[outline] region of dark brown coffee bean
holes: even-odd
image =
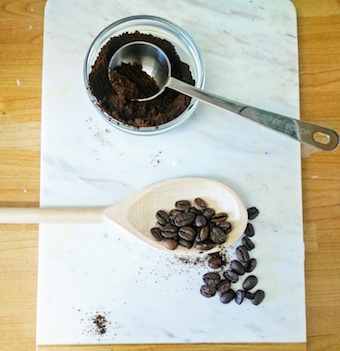
[[[248,219],[251,220],[256,218],[259,214],[259,210],[255,207],[251,207],[247,209],[248,215]]]
[[[178,243],[175,239],[167,238],[163,241],[164,248],[165,247],[170,250],[175,250],[177,248],[178,244]]]
[[[210,257],[208,261],[208,266],[213,269],[217,269],[221,267],[222,265],[222,260],[220,256],[219,255],[215,255],[211,257]]]
[[[181,238],[187,241],[192,241],[195,239],[196,235],[196,230],[192,227],[188,226],[184,226],[179,229],[178,234]]]
[[[215,247],[217,245],[212,240],[208,239],[204,241],[196,242],[194,245],[194,247],[199,250],[206,251],[211,249]]]
[[[231,223],[227,221],[223,221],[218,224],[218,228],[219,227],[227,234],[231,232],[232,231],[232,227]]]
[[[214,214],[215,216],[215,210],[211,208],[208,208],[204,210],[202,214],[203,214],[203,216],[207,218],[209,220],[211,219]]]
[[[174,221],[174,220],[176,217],[178,215],[183,212],[176,209],[172,209],[169,214],[170,220]]]
[[[246,263],[245,268],[246,272],[250,273],[251,272],[254,270],[257,264],[257,260],[254,258],[252,258]]]
[[[255,231],[253,225],[250,223],[248,223],[245,230],[244,234],[249,237],[253,237],[255,233]]]
[[[232,283],[236,283],[239,279],[239,278],[238,274],[230,269],[227,270],[223,272],[223,276],[227,279]]]
[[[230,281],[226,279],[224,279],[220,281],[217,286],[217,291],[221,294],[226,292],[230,289],[231,285]]]
[[[160,228],[157,228],[155,227],[151,229],[150,232],[153,238],[158,241],[162,241],[164,238],[161,233],[161,232]]]
[[[224,221],[227,220],[228,216],[226,213],[222,212],[218,213],[216,213],[216,214],[212,216],[211,221],[215,223],[219,223]]]
[[[201,295],[208,298],[213,297],[216,293],[216,288],[215,286],[207,285],[202,285],[200,289],[200,291]]]
[[[195,240],[198,242],[204,241],[209,237],[210,231],[208,226],[204,226],[204,227],[198,229],[198,232]]]
[[[230,269],[239,275],[241,275],[245,274],[245,268],[239,261],[235,260],[234,260],[230,262]]]
[[[189,249],[192,248],[193,244],[193,242],[192,241],[188,241],[181,238],[179,238],[178,241],[179,245],[183,246],[184,247]]]
[[[197,215],[195,219],[195,223],[196,227],[204,227],[207,223],[207,222],[206,218],[202,215]]]
[[[249,251],[253,250],[255,248],[255,244],[254,243],[249,237],[245,236],[242,239],[242,245]]]
[[[214,227],[211,232],[210,235],[211,240],[217,244],[221,244],[225,242],[227,238],[227,236],[225,232],[222,229],[218,227]]]
[[[221,294],[220,297],[220,301],[224,304],[230,303],[235,297],[235,292],[231,289],[228,290],[228,291]]]
[[[238,305],[242,304],[243,301],[245,296],[245,292],[242,290],[237,290],[235,296],[235,301]]]
[[[158,229],[163,230],[164,226],[162,225],[158,222],[156,224],[156,228],[160,228]]]
[[[254,294],[254,296],[252,300],[251,300],[254,305],[258,305],[264,300],[265,296],[265,295],[264,291],[260,290],[257,290]]]
[[[189,201],[187,200],[178,200],[180,201],[176,201],[175,206],[176,209],[178,210],[185,211],[189,210],[189,209],[191,206]]]
[[[208,285],[217,286],[218,284],[221,280],[220,275],[216,272],[208,272],[203,275],[203,280],[206,285]]]
[[[194,213],[196,215],[200,215],[203,213],[194,207],[192,207],[187,211]]]
[[[244,263],[248,262],[250,258],[247,249],[243,246],[238,246],[236,249],[236,255],[239,261],[243,263]]]
[[[245,298],[252,300],[254,298],[254,294],[249,291],[245,291]]]
[[[174,219],[174,221],[175,225],[179,227],[183,227],[189,225],[194,222],[195,216],[196,215],[190,212],[184,212],[180,214]]]
[[[178,228],[173,225],[169,223],[168,223],[163,227],[162,234],[165,238],[174,238],[176,237],[178,232]]]
[[[204,211],[207,207],[207,206],[206,202],[202,199],[200,198],[196,198],[194,201],[194,207],[200,211]]]
[[[161,224],[162,225],[164,225],[170,221],[170,217],[168,213],[163,210],[159,210],[156,214],[156,216],[157,222]]]
[[[257,276],[251,275],[247,277],[243,283],[242,287],[243,287],[244,290],[250,290],[255,287],[258,282]]]

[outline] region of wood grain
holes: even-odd
[[[24,206],[37,207],[39,202],[40,142],[41,84],[44,1],[12,0],[0,0],[0,18],[1,24],[0,49],[0,206]],[[320,350],[335,351],[340,349],[340,228],[340,149],[330,153],[312,152],[308,149],[303,149],[302,165],[304,232],[306,248],[307,335],[307,350],[312,351]],[[301,103],[301,118],[314,123],[324,124],[340,132],[340,2],[336,0],[293,0],[298,14]],[[38,227],[34,225],[0,225],[0,351],[35,350],[36,306],[38,247]],[[128,350],[133,351],[156,350],[290,350],[306,350],[306,344],[200,344],[186,345],[123,345],[40,347],[42,351],[89,351]]]

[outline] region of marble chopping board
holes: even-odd
[[[260,216],[254,220],[256,249],[250,254],[259,261],[255,273],[259,279],[258,288],[266,291],[266,298],[260,306],[254,306],[247,300],[240,306],[235,303],[222,305],[217,296],[207,300],[199,294],[203,274],[209,271],[204,258],[196,262],[179,255],[161,253],[139,242],[114,225],[98,224],[40,224],[37,329],[37,345],[76,344],[229,342],[306,342],[306,336],[300,145],[296,142],[235,115],[201,103],[191,118],[181,126],[161,135],[149,137],[132,136],[116,130],[100,118],[87,97],[82,76],[83,62],[88,48],[95,36],[111,22],[130,15],[145,14],[164,17],[184,27],[193,37],[202,51],[206,66],[206,89],[232,99],[299,119],[299,94],[297,22],[294,5],[286,0],[157,1],[147,0],[104,1],[92,0],[49,0],[46,5],[44,34],[41,171],[41,206],[106,206],[124,199],[139,189],[154,182],[175,177],[209,177],[226,183],[239,193],[247,207],[256,206],[260,211]],[[233,259],[236,244],[226,252],[229,259]],[[102,325],[96,321],[102,316]]]

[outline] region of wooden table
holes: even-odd
[[[20,206],[35,207],[39,205],[40,137],[43,24],[45,0],[0,0],[0,22],[1,26],[0,43],[0,206]],[[308,149],[302,148],[304,227],[306,250],[307,336],[307,345],[288,344],[247,346],[222,344],[200,345],[168,345],[156,346],[148,345],[81,347],[45,347],[40,350],[106,350],[221,350],[329,350],[340,350],[340,158],[340,148],[331,153],[312,152]],[[307,121],[328,126],[340,132],[340,5],[338,0],[293,0],[298,12],[299,36],[301,100],[301,117]],[[0,225],[0,351],[35,350],[38,244],[38,225]]]

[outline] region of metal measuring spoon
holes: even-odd
[[[110,78],[110,72],[123,63],[134,65],[136,63],[142,65],[142,70],[149,74],[155,81],[159,88],[158,92],[151,96],[141,98],[137,96],[132,100],[141,101],[150,101],[163,93],[166,88],[168,88],[237,114],[310,146],[322,151],[332,151],[339,145],[339,136],[334,130],[307,122],[260,109],[227,99],[218,96],[190,85],[171,76],[171,65],[169,59],[162,49],[152,43],[141,41],[136,41],[126,44],[117,50],[110,60],[108,68],[108,74]]]

